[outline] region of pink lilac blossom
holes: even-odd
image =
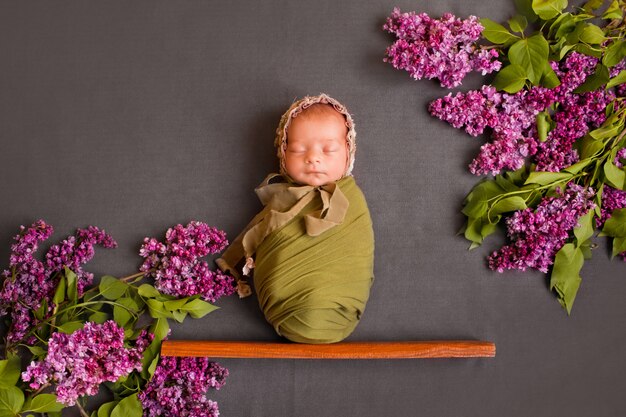
[[[425,13],[402,13],[399,8],[394,8],[392,13],[382,28],[395,35],[397,40],[387,48],[384,62],[389,62],[394,68],[408,71],[414,79],[428,79],[437,78],[443,87],[451,88],[460,85],[465,76],[471,71],[480,71],[483,75],[500,70],[501,62],[497,60],[498,52],[494,49],[481,49],[476,43],[484,29],[476,16],[471,16],[467,19],[462,20],[449,13],[444,13],[440,19],[433,19]]]
[[[228,373],[227,369],[214,362],[210,362],[207,358],[185,357],[181,358],[173,357],[162,357],[151,380],[147,384],[138,397],[142,404],[144,411],[144,417],[157,417],[161,416],[176,417],[215,417],[220,416],[217,403],[208,399],[205,394],[210,387],[219,390],[224,384]]]
[[[46,255],[46,267],[51,273],[62,270],[66,266],[74,272],[77,276],[78,292],[80,296],[85,288],[93,282],[93,274],[85,271],[80,266],[86,263],[94,257],[94,245],[99,245],[106,248],[114,248],[118,246],[114,239],[104,231],[94,226],[90,226],[86,229],[78,229],[74,236],[70,236],[57,245],[53,245],[48,251]]]
[[[537,164],[537,170],[557,172],[564,168],[569,166],[578,161],[578,154],[572,147],[576,140],[586,135],[591,128],[599,127],[606,119],[604,109],[615,97],[613,93],[602,89],[582,94],[571,94],[567,96],[560,102],[562,110],[554,114],[555,127],[549,133],[545,142],[541,143],[534,159]]]
[[[53,227],[42,220],[38,220],[29,227],[20,226],[20,233],[14,237],[15,243],[11,246],[10,265],[11,270],[4,270],[1,276],[5,279],[0,294],[0,316],[11,312],[11,327],[7,334],[7,343],[12,344],[20,342],[37,322],[31,311],[39,310],[45,300],[48,308],[47,314],[52,308],[51,298],[58,282],[55,273],[67,266],[79,275],[78,287],[81,294],[84,287],[92,282],[93,275],[82,270],[80,266],[92,258],[94,253],[93,244],[99,244],[108,248],[116,247],[115,241],[103,231],[90,225],[88,229],[78,229],[75,236],[71,236],[60,245],[54,245],[47,251],[45,264],[34,257],[39,242],[47,240],[53,232]],[[32,336],[23,342],[33,344],[36,339]]]
[[[135,348],[124,348],[124,329],[111,320],[101,324],[87,322],[82,329],[77,330],[71,334],[54,333],[48,342],[48,351],[45,360],[37,362],[33,361],[22,375],[22,380],[29,383],[30,389],[38,389],[47,384],[56,384],[56,392],[58,401],[69,406],[74,405],[80,396],[97,394],[99,385],[106,381],[113,382],[135,370],[140,371],[142,367],[141,362],[142,352],[149,343],[149,338],[143,335]]]
[[[463,128],[469,135],[476,136],[484,133],[487,128],[491,129],[491,141],[482,146],[479,154],[470,165],[470,172],[476,175],[497,174],[504,170],[517,170],[530,157],[538,166],[537,170],[557,171],[578,161],[578,156],[572,146],[577,139],[585,135],[589,128],[599,126],[604,120],[604,109],[614,98],[614,93],[601,90],[582,94],[572,93],[593,71],[599,60],[573,51],[561,62],[550,62],[553,69],[561,81],[560,85],[552,89],[536,86],[511,94],[497,92],[493,86],[485,85],[479,90],[447,95],[430,103],[428,112],[456,128]],[[550,132],[546,141],[542,143],[537,138],[536,115],[555,103],[559,103],[560,107],[554,114],[555,128]]]
[[[512,269],[525,270],[530,267],[545,273],[553,262],[555,254],[565,243],[574,228],[578,223],[579,218],[595,207],[593,202],[594,190],[569,182],[564,192],[557,189],[557,196],[544,198],[535,209],[529,208],[516,212],[506,220],[508,236],[513,242],[492,253],[488,260],[490,269],[500,272]]]
[[[620,63],[610,68],[609,73],[610,78],[617,76],[621,71],[626,69],[626,59],[623,59]],[[615,87],[615,92],[616,96],[621,97],[626,97],[626,83],[623,83]]]
[[[611,216],[614,210],[626,208],[626,191],[620,190],[609,186],[605,184],[603,188],[602,196],[601,211],[600,217],[596,217],[596,228],[600,229]],[[623,165],[622,161],[626,159],[626,148],[622,148],[617,154],[614,161],[615,165],[623,169]],[[619,253],[619,256],[626,262],[626,252]]]
[[[199,260],[200,257],[221,252],[228,244],[225,233],[200,222],[192,221],[185,228],[180,224],[166,231],[166,242],[162,243],[155,239],[146,237],[139,253],[145,259],[140,269],[146,276],[155,278],[155,287],[164,294],[183,297],[199,294],[208,301],[213,302],[225,295],[230,295],[234,293],[236,288],[234,278],[219,271],[210,270],[207,262]]]

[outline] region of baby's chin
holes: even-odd
[[[293,179],[300,184],[305,185],[313,186],[317,187],[318,186],[322,186],[334,182],[339,179],[329,176],[325,174],[320,173],[318,174],[302,174],[296,177],[292,176]]]

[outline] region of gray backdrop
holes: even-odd
[[[376,235],[375,282],[363,320],[348,340],[472,339],[496,342],[496,359],[363,361],[220,360],[231,372],[224,389],[210,392],[224,416],[617,416],[626,413],[624,370],[626,264],[610,259],[604,239],[582,271],[583,282],[570,318],[547,289],[546,275],[539,273],[494,273],[486,267],[485,256],[504,242],[503,234],[489,239],[483,247],[469,253],[468,242],[455,234],[465,221],[459,210],[464,196],[477,181],[465,168],[484,140],[470,137],[427,114],[426,104],[448,92],[433,81],[415,81],[381,61],[392,37],[380,28],[394,6],[438,16],[447,10],[463,17],[473,14],[503,22],[515,12],[512,1],[262,1],[222,2],[0,2],[0,267],[8,265],[9,247],[19,227],[42,217],[57,230],[39,254],[80,227],[92,224],[107,229],[120,244],[116,250],[97,249],[95,258],[85,267],[99,276],[106,273],[122,276],[135,272],[142,261],[137,251],[145,235],[162,238],[167,227],[197,219],[222,228],[233,238],[261,207],[252,190],[277,164],[272,143],[279,117],[295,98],[325,92],[345,103],[356,121],[358,149],[354,173],[369,202]],[[174,329],[172,338],[255,340],[279,340],[261,315],[255,297],[220,300],[221,309],[201,320],[192,320]],[[462,89],[479,87],[482,77],[470,76]]]

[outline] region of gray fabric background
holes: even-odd
[[[432,81],[416,81],[381,61],[392,37],[380,29],[394,5],[438,16],[447,10],[463,17],[473,14],[503,22],[514,13],[513,1],[269,1],[238,1],[222,2],[16,2],[0,2],[0,267],[8,265],[9,247],[19,226],[43,218],[55,227],[55,233],[39,254],[80,227],[92,224],[107,229],[120,244],[116,250],[97,249],[95,258],[85,267],[99,276],[106,273],[122,276],[135,272],[142,261],[137,252],[144,236],[162,238],[167,227],[197,219],[222,228],[233,238],[260,208],[252,189],[277,166],[272,141],[279,117],[292,101],[307,94],[327,93],[345,103],[355,118],[358,148],[354,173],[369,202],[376,233],[375,284],[363,319],[349,340],[471,339],[495,341],[498,355],[494,359],[365,361],[220,360],[231,372],[224,389],[210,392],[224,416],[617,416],[626,413],[624,371],[626,264],[610,259],[604,239],[582,271],[583,283],[569,318],[548,290],[544,273],[493,273],[486,267],[485,256],[504,242],[503,234],[489,239],[483,247],[469,253],[467,241],[456,235],[464,220],[459,210],[464,196],[478,180],[465,168],[484,140],[471,137],[428,115],[426,104],[448,92]],[[219,301],[221,309],[201,320],[192,320],[174,329],[172,338],[255,340],[279,340],[261,315],[255,296],[243,300],[233,297]],[[463,90],[480,86],[482,77],[475,75],[464,81]]]

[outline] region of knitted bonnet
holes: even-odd
[[[293,180],[287,175],[285,164],[285,154],[287,146],[287,131],[292,118],[297,117],[300,113],[311,105],[319,103],[332,105],[334,109],[345,117],[348,130],[346,139],[348,144],[348,161],[346,170],[343,177],[351,175],[353,167],[356,148],[355,138],[356,134],[353,120],[346,107],[335,99],[323,93],[316,96],[307,96],[293,103],[289,109],[282,115],[279,125],[276,131],[275,145],[277,149],[277,153],[280,163],[280,172],[286,179]]]

